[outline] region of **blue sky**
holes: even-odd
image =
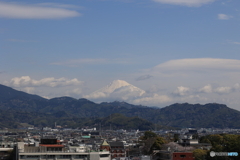
[[[77,98],[83,97],[117,79],[124,80],[148,93],[142,97],[133,100],[129,98],[129,103],[139,104],[162,107],[169,104],[186,102],[193,103],[209,103],[214,102],[226,104],[230,107],[240,110],[239,104],[240,80],[240,40],[239,36],[240,20],[240,2],[236,0],[83,0],[79,1],[73,0],[44,1],[28,0],[16,1],[0,0],[0,56],[0,83],[24,91],[46,97],[71,96]]]

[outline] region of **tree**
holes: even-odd
[[[201,136],[200,142],[203,143],[211,143],[212,147],[210,151],[219,152],[236,152],[240,153],[240,135],[226,134],[217,134],[213,135],[209,135],[202,137]],[[235,160],[239,160],[239,155],[235,157],[236,156],[231,157],[225,156],[227,157],[221,156],[209,157],[209,154],[207,154],[207,158],[210,159],[210,158],[213,160],[229,160],[227,159]]]
[[[152,153],[153,150],[160,150],[163,143],[164,145],[166,141],[165,140],[165,139],[159,136],[157,136],[157,134],[151,131],[147,131],[143,134],[145,135],[140,138],[143,141],[144,145],[142,152],[145,154],[147,154],[147,155]]]
[[[177,142],[179,139],[179,135],[181,134],[176,134],[175,132],[174,136],[174,140],[172,141]]]
[[[144,136],[141,138],[144,140],[151,138],[156,138],[157,136],[157,134],[151,131],[145,131]]]
[[[166,143],[166,140],[162,137],[158,136],[155,140],[155,141],[151,147],[151,151],[156,150],[160,150],[162,146],[162,145]]]
[[[207,154],[207,150],[197,149],[196,148],[193,152],[193,154],[195,158],[195,160],[203,160],[204,158]]]

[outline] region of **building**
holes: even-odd
[[[179,142],[180,145],[185,146],[191,146],[199,144],[198,143],[198,139],[194,139],[184,138],[186,139],[181,139]]]
[[[11,155],[14,149],[15,143],[11,142],[0,142],[0,159],[3,160],[9,159],[9,158]]]
[[[33,146],[25,145],[24,142],[18,142],[17,146],[18,150],[18,154],[19,160],[55,160],[59,159],[64,160],[110,160],[110,152],[108,151],[94,151],[88,150],[85,152],[83,152],[82,146],[79,146],[79,149],[74,149],[70,147],[67,147],[63,145],[58,143],[56,139],[43,139],[40,144],[36,143]]]
[[[100,147],[100,150],[103,150],[110,151],[110,145],[106,142],[108,141],[104,140]]]
[[[124,145],[124,143],[122,142],[109,142],[111,155],[112,160],[113,158],[126,157],[126,151]]]

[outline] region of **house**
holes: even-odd
[[[124,146],[124,143],[122,142],[109,142],[111,155],[112,160],[114,158],[122,157],[126,157],[126,150]]]

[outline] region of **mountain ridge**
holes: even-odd
[[[10,89],[11,94],[6,94],[0,98],[0,110],[6,115],[8,112],[10,117],[12,117],[12,123],[15,120],[20,123],[20,122],[29,123],[35,125],[42,125],[54,120],[57,121],[60,119],[62,124],[73,125],[71,126],[83,125],[80,119],[88,120],[94,117],[103,118],[115,113],[119,113],[127,117],[138,117],[160,126],[177,127],[196,127],[209,128],[213,127],[218,128],[240,128],[240,112],[230,108],[223,104],[212,103],[204,104],[177,103],[161,108],[155,108],[139,105],[135,105],[120,101],[110,102],[105,102],[98,104],[84,98],[77,99],[69,97],[60,97],[49,99],[45,99],[35,95],[28,94],[23,92],[8,88],[6,86],[0,85],[0,93],[1,95]],[[25,118],[19,115],[26,115],[30,118]],[[2,122],[10,123],[2,119]],[[19,96],[11,96],[15,94]],[[20,117],[17,119],[13,118],[15,117]]]
[[[22,97],[26,97],[34,99],[46,99],[40,96],[26,93],[22,91],[19,91],[7,86],[0,84],[0,100],[5,100],[16,97],[20,96]]]

